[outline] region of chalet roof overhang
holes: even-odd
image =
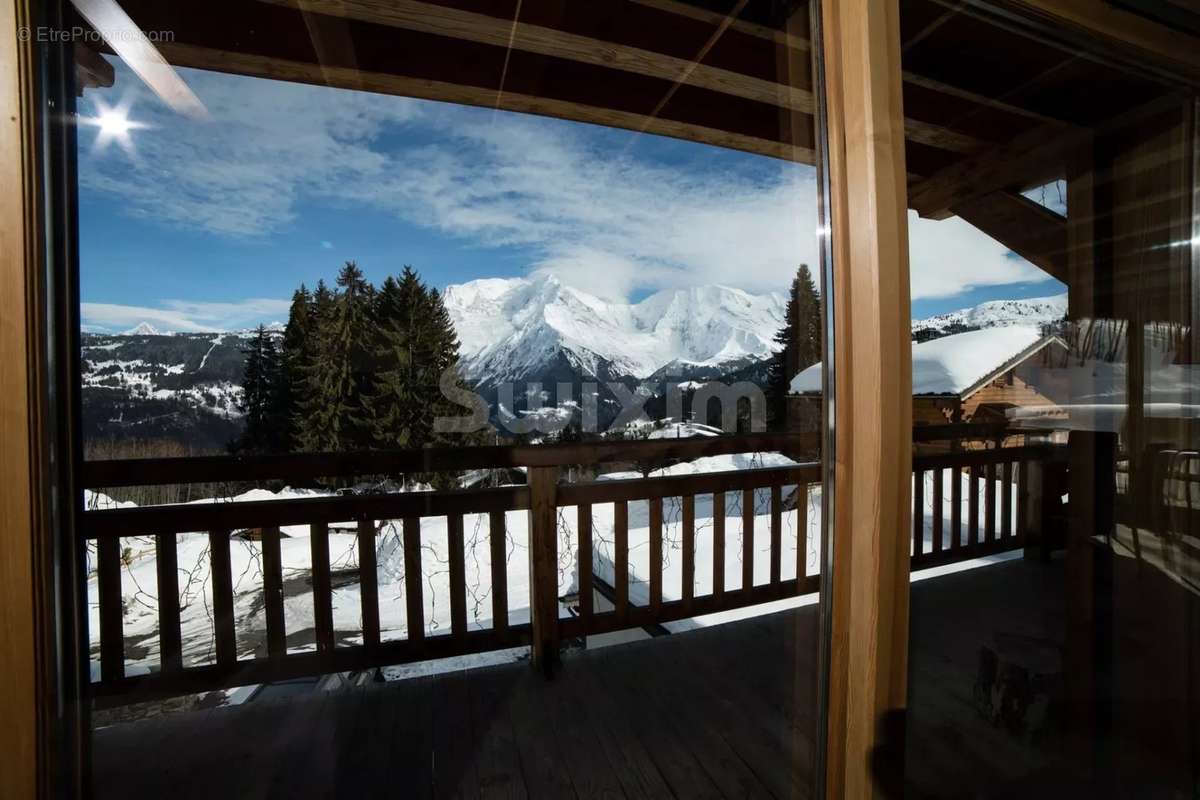
[[[1048,347],[1056,344],[1069,352],[1069,346],[1058,336],[1048,335],[1023,350],[989,372],[964,389],[958,396],[965,400],[1023,362],[1036,355]]]
[[[172,65],[531,113],[683,139],[809,164],[815,161],[813,72],[807,8],[804,3],[751,0],[734,4],[735,17],[704,0],[630,0],[620,3],[570,2],[566,0],[246,0],[124,0],[120,5],[141,29],[171,31],[175,39],[157,44]],[[1103,14],[1083,20],[1103,33],[1124,38],[1122,55],[1082,51],[1062,35],[1086,26],[1052,0],[1010,2],[902,0],[901,34],[909,206],[926,218],[960,216],[1057,279],[1067,280],[1066,219],[1022,196],[1021,192],[1063,177],[1066,159],[1099,128],[1139,118],[1200,82],[1200,38],[1136,16],[1119,27]],[[1017,26],[1005,9],[1059,17],[1054,36]],[[85,86],[112,80],[103,63],[84,52],[78,72]],[[1138,63],[1129,64],[1131,42]]]

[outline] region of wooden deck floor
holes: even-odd
[[[370,797],[545,797],[808,798],[815,733],[814,673],[817,647],[817,609],[808,607],[716,627],[569,654],[558,677],[548,683],[524,663],[169,716],[101,729],[94,736],[94,781],[97,798]],[[988,593],[1023,630],[1058,624],[1054,614],[1043,616],[1052,567],[1016,561],[917,583],[913,589],[915,653],[921,654],[919,698],[924,720],[910,731],[909,752],[928,752],[930,764],[951,763],[948,772],[917,764],[916,778],[930,787],[945,779],[970,785],[973,772],[992,769],[992,753],[1004,737],[971,706],[980,642],[1008,623],[997,619],[971,634],[970,594]],[[1024,748],[1014,742],[1002,752],[1008,757]],[[960,632],[948,642],[946,630],[961,623]]]

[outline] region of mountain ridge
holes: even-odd
[[[599,382],[602,420],[620,409],[619,400],[603,386],[610,381],[653,393],[666,382],[749,381],[765,383],[769,358],[777,349],[773,338],[782,326],[787,299],[780,293],[756,295],[721,285],[659,291],[635,303],[609,302],[543,275],[530,278],[484,279],[446,287],[443,296],[462,345],[462,367],[467,378],[495,410],[501,401],[500,384],[512,381],[518,411],[528,384],[538,382],[552,394],[558,383],[570,383],[578,394],[583,380]],[[219,450],[239,432],[243,348],[255,329],[221,333],[162,332],[148,324],[133,327],[134,333],[83,333],[82,340],[84,438],[175,438],[208,450]],[[1045,324],[1062,318],[1066,307],[1065,294],[1043,298],[991,301],[912,322],[914,340],[921,341],[984,327]],[[268,328],[277,337],[283,326],[276,323]],[[557,398],[550,394],[544,400],[552,406]]]
[[[646,379],[670,363],[707,367],[749,358],[764,359],[777,350],[773,335],[782,325],[787,299],[780,293],[753,295],[738,289],[715,285],[659,291],[635,303],[611,302],[563,284],[551,275],[527,278],[485,279],[447,287],[442,296],[460,339],[464,373],[472,381],[487,383],[526,379],[562,353],[575,362],[585,374],[598,375],[603,372],[639,380]]]
[[[914,341],[925,341],[954,333],[958,333],[990,327],[1008,327],[1018,325],[1043,325],[1055,322],[1063,318],[1067,310],[1067,293],[1037,298],[986,301],[976,305],[917,320],[912,320],[912,332]]]

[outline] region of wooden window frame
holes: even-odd
[[[44,383],[37,332],[41,329],[39,300],[43,295],[37,269],[42,260],[40,226],[41,180],[35,118],[35,90],[33,48],[20,42],[19,31],[29,30],[30,10],[28,3],[14,0],[0,9],[0,183],[7,188],[0,203],[0,345],[0,513],[0,628],[4,639],[0,651],[0,720],[0,797],[36,797],[42,789],[40,762],[45,760],[46,709],[50,687],[45,686],[43,616],[39,607],[44,588],[37,556],[47,528],[44,475],[38,446],[45,424],[39,400]]]
[[[824,794],[830,797],[882,795],[904,759],[903,739],[892,739],[884,720],[906,707],[908,623],[908,557],[911,403],[893,401],[911,396],[910,307],[898,0],[820,0],[825,106],[829,232],[824,243],[831,267],[825,285],[833,303],[831,362],[835,364],[830,402],[832,494],[829,584],[824,595],[829,611],[827,632]],[[75,674],[50,665],[66,663],[68,653],[55,653],[51,630],[51,530],[48,396],[54,378],[46,367],[48,291],[44,277],[46,228],[43,159],[35,46],[17,34],[35,18],[35,0],[13,0],[0,8],[0,184],[11,188],[0,204],[0,494],[0,675],[0,797],[36,797],[50,793],[50,775],[71,771],[81,778],[87,760],[62,743],[63,699]],[[1188,50],[1173,33],[1088,0],[1008,0],[1007,4],[1057,26],[1099,35],[1141,55],[1187,62]],[[81,788],[72,782],[62,792],[69,796]],[[61,761],[79,757],[73,769]]]
[[[882,792],[878,775],[902,775],[903,747],[883,726],[889,712],[903,710],[906,700],[912,403],[889,400],[911,397],[910,308],[904,127],[902,110],[898,4],[893,0],[822,0],[821,17],[825,86],[832,277],[834,374],[832,412],[834,490],[830,582],[823,600],[828,607],[825,778],[826,797],[863,797]]]

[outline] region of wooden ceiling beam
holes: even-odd
[[[1047,183],[1061,176],[1065,158],[1084,133],[1058,125],[1044,125],[1013,138],[1009,142],[977,155],[969,156],[910,186],[908,196],[909,206],[925,218],[944,219],[955,214],[953,210],[974,200],[1001,190],[1022,189]]]
[[[634,47],[614,43],[546,27],[418,0],[260,0],[275,5],[297,8],[335,18],[350,18],[363,22],[529,52],[647,76],[673,82],[680,79],[690,85],[810,114],[814,113],[815,103],[811,92],[803,88],[783,86],[773,81]]]
[[[1117,136],[1176,108],[1188,98],[1186,94],[1171,92],[1154,98],[1135,108],[1121,110],[1099,127],[1094,129],[1056,124],[1047,124],[1026,132],[988,151],[966,157],[910,185],[908,196],[909,206],[925,218],[944,219],[954,215],[954,209],[980,197],[1002,190],[1023,191],[1063,177],[1066,163],[1081,146],[1089,145],[1098,136]]]
[[[226,51],[175,42],[159,44],[160,49],[172,64],[241,75],[358,90],[554,117],[687,140],[764,156],[810,164],[815,163],[815,151],[809,147],[661,117],[650,119],[646,115],[551,98],[462,84],[299,61],[291,61],[249,53]]]
[[[74,48],[76,92],[81,97],[85,89],[113,87],[115,77],[114,67],[97,52],[86,44],[76,42]]]
[[[810,42],[806,37],[771,28],[767,26],[738,19],[734,19],[729,27],[747,35],[775,42],[781,45],[806,51],[810,49]],[[721,24],[726,15],[677,0],[629,0],[629,2],[705,22],[715,26]]]
[[[553,57],[314,13],[300,13],[292,8],[231,0],[161,3],[156,0],[125,0],[124,6],[143,29],[175,31],[175,42],[160,42],[161,53],[175,65],[264,78],[286,80],[531,113],[684,139],[771,157],[813,163],[816,132],[811,118],[799,113],[781,114],[778,106],[680,85],[661,114],[652,113],[672,84],[664,80]]]
[[[1005,0],[1007,5],[1017,10],[1048,21],[1052,24],[1073,28],[1086,34],[1115,44],[1127,51],[1133,51],[1136,57],[1164,68],[1195,83],[1200,81],[1200,37],[1172,28],[1112,3],[1093,0]]]
[[[994,192],[956,207],[953,212],[958,216],[1058,280],[1066,282],[1068,277],[1067,262],[1067,227],[1066,218],[1021,195],[1008,192]]]
[[[817,106],[810,87],[779,84],[772,64],[765,64],[761,74],[754,75],[709,63],[699,63],[691,54],[686,58],[541,25],[465,10],[441,3],[416,0],[261,0],[261,2],[315,13],[523,51],[643,75],[773,105],[812,116]],[[986,149],[986,141],[934,124],[910,118],[905,119],[906,136],[912,141],[956,153],[967,154]],[[655,0],[656,7],[676,13],[678,4],[664,7]]]

